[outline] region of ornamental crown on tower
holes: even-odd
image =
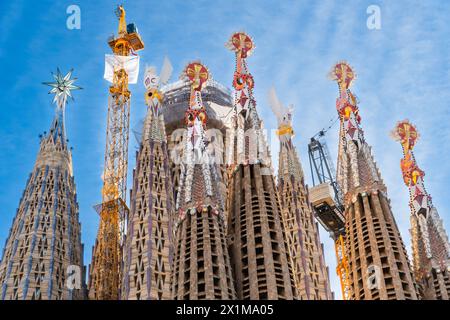
[[[199,62],[190,62],[185,68],[181,76],[181,78],[189,83],[191,88],[191,93],[190,97],[189,106],[185,114],[185,122],[189,128],[195,125],[196,120],[200,120],[204,128],[206,126],[207,118],[207,114],[202,102],[201,95],[201,91],[210,79],[209,71],[204,65]]]

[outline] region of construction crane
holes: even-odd
[[[112,83],[109,89],[105,156],[102,195],[102,203],[94,207],[100,216],[100,225],[94,250],[89,282],[89,298],[100,300],[117,300],[120,296],[120,287],[122,256],[122,247],[125,235],[125,229],[128,210],[126,203],[126,186],[128,163],[128,150],[131,94],[127,84],[136,82],[139,68],[139,60],[135,52],[144,48],[144,44],[134,24],[126,24],[125,11],[122,6],[118,6],[116,13],[119,20],[118,36],[109,38],[108,43],[114,54],[105,56],[105,78]]]
[[[336,271],[340,279],[343,300],[348,300],[350,296],[349,273],[348,262],[344,244],[345,238],[345,219],[342,192],[336,180],[334,167],[324,137],[327,131],[333,126],[334,122],[328,128],[320,131],[312,137],[308,146],[309,161],[310,165],[313,186],[310,190],[310,200],[315,212],[316,218],[324,228],[329,233],[335,244],[335,251],[337,262]]]

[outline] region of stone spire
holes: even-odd
[[[269,93],[269,102],[278,121],[278,128],[277,132],[280,142],[278,182],[277,188],[280,196],[286,237],[291,260],[294,282],[297,292],[297,298],[303,300],[328,300],[332,298],[329,282],[328,273],[323,254],[323,247],[320,241],[318,226],[314,219],[314,215],[308,197],[308,191],[305,185],[303,170],[296,150],[292,140],[294,132],[292,126],[293,107],[285,108],[277,98],[274,87]]]
[[[49,131],[41,137],[40,148],[33,170],[28,180],[7,240],[0,265],[0,299],[29,300],[83,299],[85,295],[83,253],[75,185],[74,181],[71,154],[66,137],[64,125],[64,114],[67,98],[71,96],[71,90],[81,89],[73,84],[76,79],[71,77],[71,71],[64,77],[59,70],[54,76],[55,82],[46,84],[52,87],[51,93],[55,94],[54,101],[57,105],[54,118]]]
[[[413,263],[414,273],[416,281],[419,286],[421,295],[426,300],[450,300],[450,244],[441,219],[436,208],[433,205],[432,200],[425,187],[424,180],[425,173],[417,165],[413,150],[419,136],[417,129],[407,119],[398,123],[393,132],[394,138],[400,142],[402,146],[404,157],[401,161],[401,168],[404,181],[409,190],[411,215],[410,219],[411,223],[411,237],[413,257]]]
[[[185,114],[185,120],[187,127],[181,165],[181,172],[176,207],[179,216],[174,226],[175,240],[175,254],[172,275],[172,297],[177,300],[226,299],[235,299],[235,293],[229,256],[227,251],[224,218],[224,206],[221,189],[222,182],[219,173],[219,165],[213,162],[207,148],[206,131],[207,114],[201,98],[201,90],[209,78],[209,71],[199,62],[188,63],[183,73],[182,77],[191,84],[191,89],[189,107]]]
[[[173,192],[170,174],[168,150],[165,132],[164,118],[161,111],[162,94],[159,90],[159,79],[154,68],[147,68],[144,78],[144,83],[147,89],[145,97],[148,108],[143,128],[139,150],[136,156],[136,167],[133,173],[133,188],[130,194],[131,204],[128,219],[128,229],[124,252],[124,267],[122,289],[122,300],[132,300],[149,299],[154,300],[171,299],[170,280],[173,253],[172,228],[171,222],[174,214]]]
[[[228,222],[229,249],[235,276],[237,295],[239,299],[291,299],[295,298],[295,293],[284,231],[280,202],[273,177],[269,154],[266,142],[263,135],[262,124],[258,116],[255,100],[253,96],[254,80],[247,67],[246,58],[252,53],[254,46],[252,39],[244,33],[238,32],[233,34],[228,44],[229,48],[235,53],[236,63],[233,85],[235,90],[234,111],[231,128],[227,134],[227,161],[229,178],[228,183],[228,196],[227,203],[229,215]]]
[[[349,262],[348,287],[348,299],[387,300],[417,299],[416,289],[406,252],[401,236],[392,213],[387,191],[373,157],[370,147],[365,140],[360,124],[361,120],[358,107],[358,101],[349,88],[356,77],[350,66],[343,61],[334,66],[331,75],[333,79],[337,81],[340,95],[336,103],[337,110],[341,121],[338,161],[337,180],[341,187],[344,195],[345,223],[345,253]]]

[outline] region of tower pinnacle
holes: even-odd
[[[267,146],[262,131],[262,123],[258,115],[256,108],[256,101],[253,96],[254,80],[252,75],[249,71],[247,65],[246,58],[251,55],[255,47],[254,43],[250,36],[243,32],[235,32],[225,46],[235,53],[235,58],[236,62],[233,80],[233,86],[235,90],[234,99],[234,113],[232,119],[231,129],[227,136],[228,142],[226,158],[226,162],[231,172],[238,164],[257,163],[262,163],[270,165]],[[264,172],[269,174],[270,168],[263,168]]]
[[[53,121],[47,138],[51,137],[53,143],[57,143],[59,137],[62,147],[66,147],[65,119],[65,109],[67,102],[68,98],[73,98],[71,91],[76,90],[83,89],[73,83],[78,79],[76,78],[71,78],[73,70],[71,70],[64,76],[60,71],[58,67],[56,74],[52,73],[55,81],[53,82],[44,82],[42,83],[53,88],[49,92],[49,94],[54,94],[53,103],[57,104],[56,105],[55,116]]]
[[[67,101],[67,97],[71,97],[71,90],[80,89],[72,83],[77,79],[71,79],[71,71],[64,78],[58,69],[57,74],[53,76],[57,82],[45,83],[52,87],[51,93],[56,94],[53,101],[57,104],[56,113],[49,132],[41,139],[39,152],[32,172],[28,181],[17,211],[5,248],[3,257],[0,264],[0,299],[15,300],[19,299],[30,300],[81,299],[85,297],[85,286],[69,286],[66,281],[70,273],[79,276],[81,284],[84,278],[83,253],[75,184],[72,169],[71,153],[67,146],[64,129],[64,109]]]
[[[326,300],[331,299],[331,294],[323,252],[323,248],[320,242],[318,227],[314,219],[314,215],[309,202],[309,195],[305,184],[303,172],[299,157],[292,140],[293,135],[292,120],[293,106],[284,107],[278,99],[274,87],[269,92],[269,102],[278,121],[278,128],[277,132],[280,142],[278,181],[277,187],[281,202],[284,230],[287,244],[296,292],[296,298],[304,300]]]
[[[175,254],[172,275],[172,295],[175,300],[192,299],[235,299],[235,294],[229,255],[226,246],[226,237],[224,221],[224,208],[220,186],[222,182],[218,172],[218,164],[212,162],[207,147],[207,142],[205,133],[207,120],[206,110],[202,103],[201,91],[210,78],[207,68],[199,62],[192,62],[187,65],[181,77],[190,84],[191,89],[188,109],[185,114],[185,121],[187,129],[182,161],[179,189],[176,205],[178,217],[174,227],[175,239]]]
[[[356,77],[351,67],[345,62],[339,62],[334,67],[331,73],[332,79],[337,81],[339,88],[339,96],[336,102],[336,106],[341,122],[338,158],[337,180],[343,190],[344,200],[345,230],[344,259],[349,264],[345,268],[345,272],[341,277],[345,299],[359,300],[368,299],[394,300],[399,299],[417,299],[416,290],[403,242],[392,213],[387,191],[373,157],[370,146],[366,142],[360,125],[361,119],[359,115],[358,101],[349,88]]]
[[[207,114],[201,98],[201,91],[209,79],[209,72],[205,66],[198,62],[192,62],[187,65],[181,77],[191,84],[191,90],[189,106],[185,113],[185,122],[187,126],[187,135],[186,144],[184,150],[184,171],[182,184],[180,184],[180,191],[176,206],[182,217],[185,213],[187,207],[195,207],[201,204],[205,207],[211,206],[216,213],[223,219],[223,200],[219,192],[217,192],[219,187],[215,177],[217,169],[214,164],[210,162],[210,156],[207,149],[206,132]],[[198,192],[201,188],[204,192]],[[201,172],[197,172],[200,168]],[[193,174],[195,170],[197,174]]]
[[[130,213],[127,218],[128,231],[124,247],[124,262],[122,282],[121,298],[125,300],[166,300],[171,298],[171,288],[170,284],[173,255],[173,243],[172,220],[174,216],[173,191],[170,173],[169,160],[164,118],[161,111],[163,94],[159,91],[159,84],[167,81],[170,74],[170,64],[166,58],[160,77],[156,73],[156,69],[152,67],[147,68],[144,77],[144,84],[146,88],[145,98],[148,108],[144,123],[142,136],[136,156],[136,165],[133,171],[133,187],[130,193]]]
[[[404,181],[409,190],[410,195],[410,199],[409,203],[411,211],[411,230],[414,274],[422,295],[424,299],[439,299],[450,300],[450,244],[441,219],[436,208],[433,205],[432,200],[425,187],[424,180],[425,173],[419,167],[414,156],[413,150],[419,137],[416,127],[407,120],[403,120],[397,124],[392,133],[393,138],[400,142],[402,146],[404,156],[400,163],[401,168]]]
[[[234,93],[234,112],[230,130],[227,134],[227,148],[226,161],[229,176],[227,205],[229,214],[228,219],[228,227],[229,249],[235,276],[237,296],[240,299],[292,299],[295,295],[291,270],[289,254],[286,244],[280,203],[273,176],[266,142],[262,133],[262,124],[258,116],[256,108],[256,102],[253,96],[254,80],[247,67],[246,59],[253,51],[255,47],[251,38],[243,32],[237,32],[232,35],[227,45],[235,54],[236,63],[233,81]]]

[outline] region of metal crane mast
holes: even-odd
[[[134,24],[126,24],[124,7],[119,6],[116,11],[119,20],[118,37],[111,37],[108,42],[113,52],[114,64],[112,80],[112,84],[109,89],[106,140],[105,161],[103,177],[102,203],[94,207],[100,216],[100,223],[93,255],[93,262],[91,268],[89,295],[90,299],[109,300],[117,300],[119,296],[121,273],[122,247],[124,236],[125,225],[128,208],[125,202],[126,198],[126,183],[128,163],[128,152],[130,109],[130,98],[131,94],[128,88],[130,72],[127,57],[134,55],[134,52],[143,49],[144,45]]]
[[[335,242],[335,251],[337,263],[336,271],[340,279],[343,300],[347,300],[349,296],[349,272],[347,256],[345,250],[344,244],[345,234],[345,222],[343,200],[342,192],[336,180],[334,167],[324,137],[327,130],[322,130],[312,137],[308,146],[309,160],[313,185],[310,191],[310,199],[316,214],[317,219]]]

